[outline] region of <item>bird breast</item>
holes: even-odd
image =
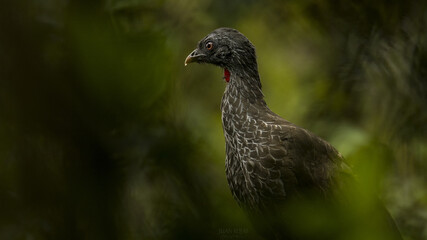
[[[281,169],[290,166],[285,166],[283,159],[286,155],[287,151],[283,145],[279,133],[282,127],[279,125],[275,125],[262,117],[264,116],[262,108],[245,99],[237,94],[233,94],[233,89],[227,89],[222,101],[222,120],[224,133],[226,144],[226,173],[228,182],[232,193],[234,197],[241,206],[253,210],[261,210],[264,206],[260,204],[268,204],[270,201],[280,199],[285,197],[284,187],[281,177]]]

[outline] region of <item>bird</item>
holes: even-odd
[[[221,102],[222,124],[226,147],[225,170],[228,184],[232,194],[239,206],[247,212],[259,233],[267,239],[340,239],[345,232],[341,226],[331,230],[307,231],[295,230],[295,222],[304,224],[304,220],[298,222],[298,203],[307,203],[301,206],[322,206],[314,212],[305,215],[308,219],[313,214],[322,213],[325,207],[352,200],[339,195],[347,188],[353,186],[354,180],[352,169],[345,161],[343,157],[331,144],[309,131],[286,120],[270,110],[265,101],[258,69],[255,47],[242,33],[235,29],[223,27],[216,29],[200,40],[196,48],[185,58],[185,66],[191,63],[203,63],[215,65],[223,69],[226,86]],[[378,212],[388,235],[392,236],[384,239],[401,239],[399,231],[386,210],[380,205]],[[338,224],[346,217],[332,215],[329,219],[338,220],[334,222]],[[352,222],[357,224],[366,219],[358,219]],[[345,209],[347,204],[341,204],[342,208],[336,209]]]

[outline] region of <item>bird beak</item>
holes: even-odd
[[[197,62],[201,57],[205,56],[205,54],[200,53],[199,54],[198,49],[196,49],[190,53],[185,60],[185,66],[188,66],[186,65],[193,62]]]

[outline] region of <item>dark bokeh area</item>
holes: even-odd
[[[427,239],[427,3],[412,1],[349,1],[338,3],[331,1],[200,1],[172,0],[46,1],[29,0],[25,1],[1,1],[0,13],[0,239],[260,239],[245,215],[232,198],[224,172],[225,149],[219,110],[220,99],[225,86],[221,69],[205,65],[191,65],[184,68],[184,59],[194,48],[199,40],[215,28],[224,26],[237,28],[256,45],[260,73],[266,100],[271,109],[283,117],[313,132],[332,143],[354,168],[355,175],[364,189],[381,199],[395,220],[405,239],[412,240]],[[379,239],[367,233],[342,239]],[[354,212],[367,210],[355,196]],[[294,226],[302,231],[310,231],[310,222],[307,218],[307,225]],[[298,219],[298,209],[291,213]]]

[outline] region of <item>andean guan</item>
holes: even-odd
[[[373,239],[401,239],[399,231],[385,208],[378,202],[376,209],[369,209],[366,213],[354,214],[350,217],[337,214],[342,210],[352,206],[345,202],[360,201],[361,196],[340,197],[346,188],[353,187],[353,179],[350,167],[345,163],[340,153],[331,145],[312,133],[281,118],[267,107],[262,91],[254,46],[245,36],[235,29],[227,28],[218,28],[199,41],[197,48],[189,54],[185,61],[185,65],[192,62],[213,64],[224,69],[224,79],[227,83],[221,105],[223,127],[226,145],[226,158],[225,163],[227,180],[233,196],[238,203],[249,215],[259,233],[267,239],[359,239],[349,237],[350,232],[362,231],[361,225],[383,229],[383,235],[369,236]],[[314,230],[295,225],[303,225],[316,215],[327,216],[323,221],[331,221],[335,227],[325,224],[320,229]],[[298,203],[306,203],[309,210],[298,208]],[[341,208],[332,207],[340,204]],[[315,211],[311,206],[316,206]],[[301,220],[300,212],[303,216]]]

